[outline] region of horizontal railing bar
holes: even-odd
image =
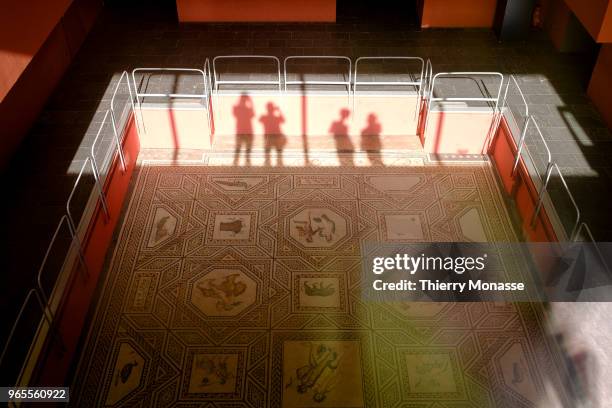
[[[350,98],[352,79],[353,81],[352,72],[352,60],[346,56],[334,56],[310,55],[308,56],[286,56],[283,62],[283,71],[285,86],[285,91],[287,91],[287,85],[309,85],[307,84],[316,85],[343,85],[347,86],[347,91]],[[299,59],[325,59],[340,60],[348,62],[348,81],[321,81],[313,80],[289,81],[287,78],[287,69],[288,61]]]
[[[215,84],[264,84],[277,85],[279,81],[273,81],[253,80],[247,80],[243,81],[239,80],[219,80],[215,82],[217,83]]]
[[[180,68],[170,67],[166,68],[158,67],[147,67],[145,68],[137,68],[133,69],[132,73],[139,72],[145,72],[143,71],[152,72],[160,72],[164,71],[177,72],[195,72],[199,73],[204,74],[204,71],[200,69],[194,68]]]
[[[284,61],[286,61],[292,59],[338,59],[345,60],[351,62],[352,62],[350,58],[346,56],[340,56],[318,55],[311,55],[299,56],[293,55],[295,56],[287,56]]]
[[[402,56],[368,56],[364,57],[359,57],[356,59],[356,63],[362,60],[375,60],[388,59],[409,60],[415,60],[420,61],[424,63],[424,59],[422,57]]]
[[[356,85],[388,85],[409,86],[419,86],[423,83],[419,81],[415,82],[396,82],[374,81],[354,81],[353,84]]]
[[[502,77],[504,76],[500,72],[486,71],[481,72],[471,71],[460,71],[456,72],[440,72],[435,74],[435,77],[448,76],[454,76],[456,77],[464,75],[464,76],[479,75],[477,76],[490,75]]]
[[[287,80],[286,85],[291,85],[308,84],[312,84],[316,85],[316,84],[337,85],[350,85],[350,82],[346,81],[288,81]]]
[[[225,59],[243,58],[264,59],[272,59],[276,60],[280,62],[280,60],[278,57],[269,55],[220,55],[222,56],[217,56],[213,57],[213,64],[216,60]]]
[[[263,55],[221,55],[213,58],[212,65],[215,92],[219,92],[219,84],[232,84],[247,85],[251,84],[260,85],[277,85],[280,93],[282,89],[281,78],[281,65],[280,60],[277,56]],[[224,81],[217,78],[216,62],[223,59],[258,59],[273,60],[276,64],[278,80],[276,81],[244,80],[236,81]]]
[[[429,99],[432,101],[486,101],[493,102],[497,100],[497,98],[471,98],[465,97],[467,98],[453,97],[433,97]]]
[[[354,79],[354,85],[401,85],[422,86],[423,81],[423,77],[425,69],[425,63],[424,59],[420,57],[402,56],[376,56],[374,57],[361,57],[357,58],[355,62]],[[393,60],[416,61],[420,62],[421,67],[420,71],[419,81],[408,81],[410,82],[402,81],[393,82],[379,81],[369,81],[365,82],[357,81],[358,75],[358,65],[360,61],[369,60],[384,60],[388,59]]]
[[[208,95],[202,94],[185,94],[163,93],[137,93],[137,96],[142,97],[159,97],[182,98],[188,98],[197,99],[208,98]]]
[[[185,94],[183,97],[183,94],[174,94],[170,93],[166,94],[154,94],[140,93],[136,84],[136,73],[141,72],[163,72],[167,71],[172,72],[191,72],[201,74],[205,90],[206,88],[206,74],[203,69],[191,68],[171,68],[149,67],[144,68],[136,68],[132,70],[132,80],[137,101],[139,107],[141,106],[141,102],[140,97],[147,97],[145,96],[154,97],[171,97],[184,98],[205,98],[200,94]],[[182,95],[180,96],[171,96],[173,95]]]

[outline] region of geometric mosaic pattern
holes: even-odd
[[[236,167],[229,165],[203,166],[149,165],[141,167],[81,357],[72,396],[75,406],[329,407],[538,407],[552,390],[561,394],[560,361],[546,336],[543,308],[538,304],[484,303],[367,303],[360,298],[360,243],[367,240],[398,242],[447,241],[517,241],[491,169],[487,163],[447,166],[396,164],[391,167]]]

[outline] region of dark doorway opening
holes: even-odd
[[[418,6],[419,0],[337,0],[337,22],[394,24],[395,25],[418,26],[420,21]]]
[[[575,15],[571,13],[565,37],[560,50],[568,53],[576,62],[572,65],[579,70],[578,74],[584,89],[586,90],[592,73],[595,66],[601,45],[594,40]]]
[[[105,0],[104,3],[107,8],[112,10],[116,10],[124,15],[128,17],[132,17],[136,15],[144,15],[150,19],[162,21],[178,21],[178,18],[176,4],[176,0]]]

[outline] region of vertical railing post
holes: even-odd
[[[122,148],[122,144],[121,144],[117,130],[117,124],[114,112],[111,108],[110,112],[111,122],[112,124],[114,137],[117,148],[118,156],[119,157],[123,173],[125,173],[127,168],[125,159]]]

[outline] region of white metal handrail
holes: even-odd
[[[596,242],[590,228],[586,222],[582,222],[576,231],[576,234],[573,240],[575,242],[579,242],[578,239],[582,230],[586,235],[586,236],[590,241],[594,243]]]
[[[507,107],[511,115],[515,124],[521,129],[526,125],[526,123],[529,119],[529,108],[525,97],[514,75],[510,75],[506,85],[503,98],[499,107],[499,114],[497,118],[497,122],[494,127],[495,131],[496,132],[500,125],[504,111]],[[508,94],[510,87],[511,83],[514,83],[515,87],[523,101],[523,105],[525,110],[523,122],[524,123],[520,124],[515,116],[513,111],[508,105]],[[514,175],[514,168],[512,173]]]
[[[431,88],[433,80],[433,67],[430,59],[427,59],[425,69],[425,75],[426,85],[424,88],[424,92],[422,96],[423,97],[425,97],[425,92],[427,92],[427,98],[431,97],[432,88]]]
[[[66,215],[63,215],[60,220],[52,237],[39,268],[36,279],[37,289],[40,298],[44,303],[43,311],[48,314],[48,321],[52,323],[55,319],[55,315],[51,309],[50,298],[45,291],[42,284],[42,278],[50,253],[54,246],[60,231],[64,224],[65,223],[68,227],[68,220]],[[59,330],[55,330],[54,333],[61,347],[65,350],[65,344]],[[83,259],[79,257],[82,266],[86,271],[86,266]],[[71,234],[72,240],[71,245],[75,242],[72,232]]]
[[[543,204],[543,199],[544,195],[547,191],[548,186],[553,170],[556,170],[562,183],[562,185],[566,191],[575,210],[576,216],[573,226],[569,235],[570,240],[574,240],[576,236],[579,227],[581,216],[580,210],[573,196],[561,171],[557,164],[553,163],[550,167],[543,182],[538,195],[538,199],[535,207],[531,222],[532,227],[534,226],[540,211]]]
[[[125,82],[127,86],[132,112],[136,112],[135,111],[134,99],[129,79],[129,75],[127,71],[123,71],[120,77],[112,95],[110,103],[110,112],[113,129],[113,133],[116,143],[118,147],[118,153],[124,174],[126,170],[126,162],[122,147],[122,144],[119,138],[119,132],[118,125],[117,116],[115,112],[115,106],[114,102],[120,86],[122,80],[125,76]],[[135,119],[136,121],[136,115],[134,115]]]
[[[430,101],[463,101],[467,102],[472,101],[495,102],[494,112],[497,112],[499,104],[504,78],[503,74],[496,72],[442,72],[434,75],[432,79],[430,90],[431,94],[430,97]],[[498,77],[500,81],[497,92],[497,96],[493,97],[436,97],[432,95],[435,88],[435,83],[438,78],[468,78],[472,79],[479,76],[493,76]]]
[[[208,111],[212,110],[212,92],[213,86],[212,81],[211,70],[210,66],[211,66],[209,58],[206,58],[203,68],[207,79],[207,88],[211,96],[210,100],[206,100],[208,105],[207,108]],[[212,136],[213,130],[212,116],[209,112],[208,117],[208,122],[210,133]]]
[[[588,225],[586,222],[582,222],[577,229],[574,237],[573,238],[573,242],[579,242],[578,239],[583,230],[586,235],[587,240],[594,246],[595,251],[601,262],[606,272],[610,275],[610,269],[607,263],[606,259],[603,255]]]
[[[429,89],[425,121],[423,132],[426,132],[432,107],[432,102],[439,101],[458,101],[467,102],[471,101],[494,102],[493,115],[488,133],[489,139],[495,130],[498,123],[498,117],[499,105],[504,78],[503,74],[496,72],[441,72],[433,75]],[[475,81],[475,77],[481,77],[483,76],[491,76],[499,78],[499,84],[496,96],[470,97],[435,97],[434,94],[436,79],[443,78],[467,78]],[[484,90],[479,88],[481,92],[486,91],[486,87]]]
[[[39,268],[37,275],[37,286],[40,293],[41,297],[45,302],[53,320],[54,317],[51,311],[49,303],[49,298],[46,294],[42,284],[42,276],[48,260],[49,256],[61,229],[65,222],[67,225],[67,216],[63,215],[61,218],[51,239]]]
[[[526,98],[523,93],[514,75],[510,75],[507,83],[500,107],[500,111],[501,111],[508,106],[507,101],[508,103],[508,93],[512,82],[522,100],[522,105],[525,111],[524,116],[525,117],[524,122],[529,121],[529,107]],[[516,124],[520,126],[518,121],[511,109],[509,111],[513,118]]]
[[[18,326],[22,319],[26,309],[32,298],[36,299],[36,303],[40,309],[43,319],[46,321],[50,328],[52,327],[52,321],[45,311],[46,308],[42,298],[36,289],[30,289],[25,298],[15,319],[0,355],[0,367],[1,367],[7,352],[12,342]],[[27,360],[25,359],[20,370],[19,375],[23,373]]]
[[[281,81],[280,60],[278,57],[265,55],[223,55],[214,57],[212,62],[215,94],[219,92],[219,85],[227,84],[228,85],[277,85],[280,93],[282,89]],[[277,70],[278,80],[274,81],[270,80],[221,80],[217,73],[217,61],[222,60],[230,60],[233,59],[258,59],[271,60],[275,62]]]
[[[205,99],[209,97],[207,90],[205,73],[202,69],[188,68],[156,68],[137,68],[132,70],[132,78],[137,104],[141,105],[140,97],[156,97],[179,98],[184,98]],[[158,72],[188,72],[201,74],[204,86],[204,93],[200,94],[169,93],[153,93],[139,92],[139,88],[136,84],[135,74],[139,72],[147,72],[151,73]]]
[[[55,319],[55,315],[51,309],[50,298],[46,293],[42,283],[42,277],[50,254],[54,246],[60,231],[64,224],[68,225],[67,216],[63,215],[60,219],[48,246],[38,271],[36,280],[37,288],[40,297],[44,303],[43,311],[48,314],[48,320],[52,323]],[[55,334],[63,350],[65,347],[61,334],[58,330]],[[71,244],[75,242],[73,237]],[[82,264],[83,268],[86,268],[86,265]]]
[[[86,266],[86,263],[83,251],[76,224],[72,215],[71,207],[71,203],[74,196],[77,188],[82,177],[88,165],[90,166],[93,172],[95,170],[92,164],[90,156],[88,156],[85,160],[79,172],[76,180],[66,203],[65,209],[68,222],[69,229],[73,239],[74,239],[77,244],[78,252],[79,256],[81,259],[82,264]],[[103,192],[102,188],[98,187],[98,192],[99,196],[103,196]],[[88,273],[87,268],[85,270],[86,275]]]
[[[374,86],[413,86],[417,88],[417,96],[414,116],[418,116],[419,107],[421,102],[425,68],[425,61],[420,57],[398,56],[383,56],[379,57],[360,57],[356,59],[355,64],[353,80],[353,112],[354,110],[354,102],[357,92],[357,85]],[[417,81],[358,81],[358,65],[360,61],[366,61],[368,60],[392,60],[415,61],[420,62],[420,74]]]
[[[388,85],[405,86],[413,86],[418,87],[420,93],[423,83],[423,79],[425,67],[425,62],[423,58],[419,57],[397,56],[383,56],[381,57],[360,57],[356,59],[355,64],[353,80],[353,92],[357,91],[357,85],[375,86],[376,85],[384,86]],[[421,69],[420,70],[420,74],[417,81],[358,81],[358,65],[360,61],[365,61],[367,60],[396,60],[415,61],[420,62]]]
[[[94,139],[91,146],[90,151],[90,157],[91,165],[93,170],[92,172],[94,179],[96,185],[99,192],[99,196],[101,203],[107,222],[110,218],[110,214],[108,206],[105,195],[103,190],[103,186],[102,181],[100,177],[100,168],[97,163],[95,156],[95,149],[96,143],[102,133],[106,120],[109,115],[110,111],[107,110],[103,118],[102,122]],[[121,152],[121,145],[117,139],[117,150]],[[108,151],[105,157],[105,159],[108,155]]]
[[[205,75],[207,79],[207,84],[208,90],[212,92],[213,87],[211,69],[211,64],[209,58],[206,58],[205,61],[203,68]]]
[[[516,155],[511,174],[512,176],[516,173],[522,152],[524,148],[527,136],[530,123],[533,123],[537,134],[541,140],[545,148],[547,156],[547,160],[545,169],[544,174],[540,174],[534,161],[534,166],[537,173],[541,180],[543,180],[551,169],[553,163],[552,159],[552,155],[547,143],[538,125],[533,116],[529,116],[525,121],[521,134],[517,148]]]
[[[211,98],[212,90],[208,86],[209,82],[207,80],[205,71],[201,69],[189,68],[161,68],[156,67],[152,68],[137,68],[132,70],[132,80],[137,104],[140,109],[142,108],[142,102],[141,97],[163,97],[173,99],[177,98],[190,99],[200,99],[205,102],[204,106],[207,114],[207,120],[209,124],[212,122],[211,115]],[[193,73],[201,75],[203,86],[203,94],[165,93],[153,93],[139,92],[135,77],[137,72],[147,72],[151,73],[164,72],[178,72]],[[212,136],[212,128],[209,127],[209,135]]]
[[[289,56],[284,59],[283,65],[284,85],[285,92],[287,89],[287,85],[343,85],[347,87],[347,91],[350,96],[352,79],[352,62],[350,58],[346,56]],[[344,81],[297,80],[292,81],[288,81],[287,76],[287,65],[288,61],[297,59],[318,59],[339,60],[348,62],[348,79]]]

